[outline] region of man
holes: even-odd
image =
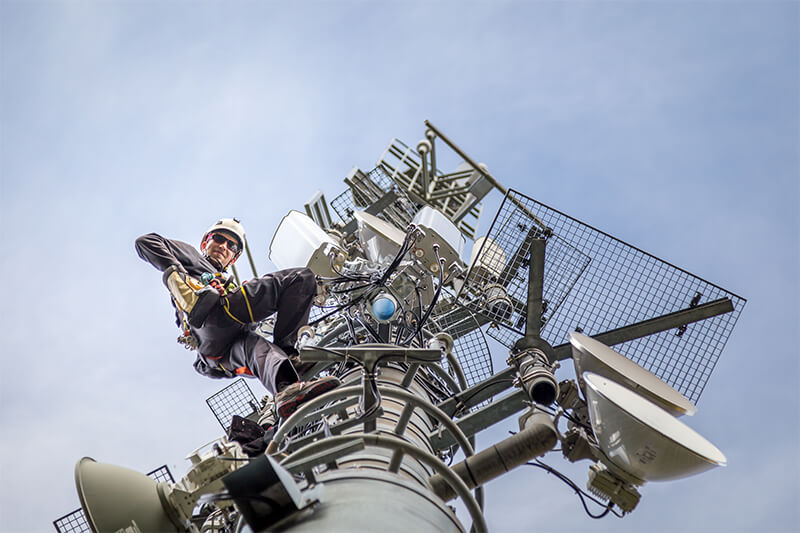
[[[135,240],[138,255],[163,273],[163,280],[171,295],[184,336],[181,341],[197,349],[198,355],[193,367],[200,373],[212,378],[233,377],[240,375],[257,377],[275,397],[276,409],[283,420],[291,415],[300,404],[337,386],[340,381],[330,376],[302,383],[289,357],[297,354],[295,344],[299,328],[307,323],[311,306],[317,290],[314,274],[308,268],[293,268],[272,273],[237,286],[225,270],[240,257],[245,241],[244,227],[235,219],[221,219],[209,228],[201,240],[200,251],[185,242],[167,239],[155,233],[145,235]],[[252,331],[255,325],[277,312],[272,343]]]

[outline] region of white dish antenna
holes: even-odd
[[[568,336],[572,347],[573,360],[577,377],[582,389],[586,392],[584,383],[583,374],[590,372],[603,376],[630,389],[676,416],[695,414],[696,408],[686,397],[653,374],[621,354],[602,343],[588,336],[573,332]]]
[[[355,211],[353,215],[358,224],[360,241],[370,261],[381,263],[389,261],[397,254],[405,239],[405,234],[393,225],[369,213],[361,211]]]
[[[340,248],[334,239],[305,214],[292,210],[281,221],[270,244],[270,260],[280,269],[295,267],[309,267],[316,275],[327,276],[335,275],[331,267],[331,256],[341,252]]]
[[[583,375],[588,408],[592,426],[600,448],[609,462],[607,466],[617,468],[642,481],[662,481],[682,478],[701,473],[716,466],[726,466],[727,460],[723,453],[707,440],[659,406],[605,377],[590,372]]]
[[[151,531],[176,532],[182,530],[167,497],[168,482],[160,483],[141,473],[123,467],[97,462],[92,458],[84,457],[76,464],[75,473],[76,486],[82,508],[92,531],[115,531],[130,527],[133,520],[141,531]]]

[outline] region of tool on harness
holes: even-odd
[[[208,315],[219,302],[220,298],[219,292],[211,287],[204,286],[187,274],[185,270],[178,266],[174,265],[164,270],[163,281],[168,289],[177,308],[186,313],[189,325],[196,327],[201,327]]]
[[[188,329],[183,331],[183,334],[177,338],[177,342],[183,345],[185,349],[190,350],[195,350],[200,346],[197,340]]]
[[[201,275],[201,283],[205,286],[209,286],[216,290],[222,298],[223,297],[228,295],[226,294],[236,288],[236,284],[232,282],[230,278],[226,278],[221,272],[214,273],[206,272]]]

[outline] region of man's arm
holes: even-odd
[[[182,266],[180,261],[176,256],[168,240],[155,233],[151,233],[142,236],[135,240],[135,246],[139,257],[153,265],[157,269],[162,272],[171,266]]]
[[[200,254],[197,249],[187,243],[175,240],[167,239],[155,233],[140,236],[136,241],[135,245],[138,255],[157,269],[163,272],[173,266],[177,267],[193,276],[198,278],[205,272],[214,272],[218,270]]]

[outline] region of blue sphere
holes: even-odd
[[[374,300],[372,304],[372,312],[376,319],[380,321],[387,321],[394,315],[396,308],[396,304],[391,298],[385,297],[379,297]]]

